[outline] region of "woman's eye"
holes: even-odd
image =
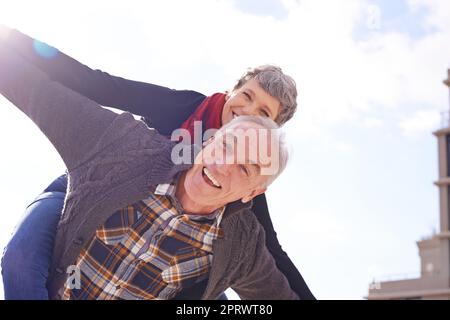
[[[269,113],[267,111],[263,110],[262,109],[261,114],[262,116],[266,117],[270,117]]]
[[[246,96],[246,98],[250,100],[250,98],[251,98],[249,94],[245,92],[242,93]]]

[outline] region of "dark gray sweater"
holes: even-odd
[[[69,175],[69,183],[62,217],[58,227],[51,271],[48,285],[50,298],[60,299],[60,291],[67,277],[66,271],[75,261],[81,250],[92,237],[97,227],[101,225],[117,210],[147,197],[158,183],[169,182],[177,172],[189,169],[187,165],[174,165],[170,159],[173,143],[128,113],[117,114],[103,108],[91,100],[49,79],[44,73],[21,58],[0,41],[0,92],[30,118],[50,140],[66,164]],[[214,257],[207,286],[202,299],[213,299],[230,286],[244,299],[298,299],[297,295],[291,290],[285,277],[277,268],[265,245],[264,231],[248,207],[238,202],[228,205],[222,222],[225,238],[215,241],[213,247]]]

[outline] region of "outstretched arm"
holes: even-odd
[[[205,98],[203,94],[188,90],[175,90],[152,84],[129,80],[111,75],[100,70],[94,70],[84,65],[60,51],[28,36],[18,31],[0,25],[0,32],[8,33],[6,44],[28,61],[48,75],[50,79],[59,83],[85,96],[103,106],[113,107],[142,116],[151,121],[152,125],[161,133],[167,135],[177,128],[193,113],[196,108]]]
[[[107,110],[85,97],[49,79],[47,75],[32,65],[8,47],[0,39],[0,93],[28,116],[41,130],[54,145],[69,170],[73,169],[85,159],[117,116],[114,112]]]

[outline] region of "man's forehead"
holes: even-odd
[[[223,131],[219,138],[228,144],[232,143],[236,149],[238,162],[263,167],[268,167],[272,161],[271,157],[273,148],[275,142],[271,133],[271,129],[268,129],[258,124],[251,123],[251,128],[244,123],[238,123],[233,127]]]
[[[270,129],[265,128],[260,126],[255,126],[251,127],[245,126],[240,127],[238,123],[235,127],[229,128],[224,130],[219,136],[222,140],[226,140],[227,143],[234,142],[238,146],[245,146],[249,148],[259,148],[263,147],[271,149],[271,136]]]

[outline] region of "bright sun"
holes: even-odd
[[[53,0],[28,1],[22,0],[1,0],[0,9],[0,24],[6,25],[15,28],[27,29],[34,26],[38,25],[42,25],[45,21],[39,21],[43,20],[39,12],[47,12],[52,10],[52,4]]]

